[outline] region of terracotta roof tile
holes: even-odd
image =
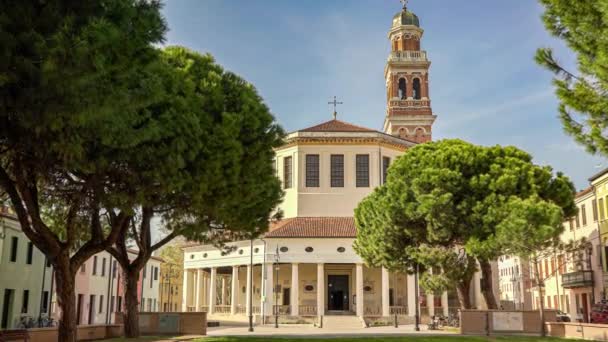
[[[353,217],[298,217],[296,218],[285,219],[271,225],[270,230],[265,236],[267,238],[356,238],[356,229],[355,222]]]
[[[593,191],[594,189],[593,187],[589,187],[585,189],[580,191],[575,194],[575,198],[578,198],[587,194]]]
[[[335,119],[329,121],[307,128],[298,131],[303,132],[377,132],[371,129],[355,125]]]

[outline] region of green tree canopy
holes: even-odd
[[[551,168],[534,165],[530,155],[516,148],[496,146],[490,147],[477,146],[458,140],[445,140],[416,146],[408,151],[391,165],[385,185],[378,188],[357,207],[355,214],[358,231],[355,248],[369,264],[380,265],[393,269],[411,269],[417,263],[427,266],[453,270],[450,265],[461,265],[465,268],[458,272],[464,277],[471,277],[474,267],[470,258],[458,257],[460,247],[480,264],[484,279],[492,279],[489,261],[503,254],[505,246],[497,242],[497,227],[512,214],[513,199],[525,199],[533,197],[554,204],[560,211],[560,215],[571,216],[576,211],[573,199],[573,184],[561,174],[553,175]],[[486,281],[483,287],[488,306],[492,307],[491,283]],[[465,291],[470,278],[461,280],[458,288],[461,299],[466,299]],[[444,279],[429,279],[428,283],[440,284]],[[555,237],[560,231],[556,229],[551,232]],[[460,303],[466,307],[470,303]]]
[[[608,52],[608,42],[605,38],[608,34],[608,8],[605,1],[539,0],[546,10],[542,18],[549,33],[565,42],[576,55],[576,70],[570,70],[555,59],[551,48],[540,48],[536,54],[536,61],[556,75],[554,82],[556,93],[560,101],[559,108],[560,117],[566,132],[574,137],[576,141],[586,147],[588,151],[608,156],[608,139],[605,133],[608,128]]]
[[[49,259],[55,270],[58,299],[62,314],[59,330],[59,340],[68,342],[76,341],[74,275],[82,263],[116,241],[120,231],[130,222],[132,204],[140,196],[136,193],[119,193],[126,181],[116,176],[121,173],[122,166],[118,160],[122,150],[148,139],[148,132],[140,126],[136,113],[155,100],[160,81],[152,67],[158,56],[153,44],[162,42],[166,26],[160,14],[158,1],[132,0],[100,0],[91,1],[0,1],[0,42],[3,48],[0,54],[0,186],[9,198],[25,234]],[[103,225],[104,208],[113,208],[116,213],[108,228]]]
[[[122,191],[127,194],[133,192],[141,195],[131,209],[137,214],[130,229],[122,231],[117,243],[107,249],[119,262],[124,270],[126,314],[125,319],[125,333],[129,338],[138,336],[138,307],[137,287],[139,273],[154,252],[179,234],[191,240],[218,242],[237,236],[254,237],[267,229],[270,217],[281,199],[282,191],[273,171],[274,148],[282,143],[282,131],[252,85],[217,65],[210,55],[202,55],[182,47],[168,47],[161,52],[161,65],[156,74],[164,79],[162,95],[157,97],[158,101],[144,108],[138,113],[142,126],[148,128],[149,138],[143,143],[124,150],[121,156],[122,172],[129,181]],[[152,217],[160,217],[167,235],[157,242],[151,242]],[[137,245],[138,255],[134,258],[129,258],[127,245],[130,241]],[[109,209],[110,216],[114,216],[113,210]]]

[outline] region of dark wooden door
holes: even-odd
[[[328,275],[328,310],[333,311],[347,311],[349,308],[349,275]]]

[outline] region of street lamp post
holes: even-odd
[[[249,327],[248,331],[251,332],[255,331],[254,330],[253,325],[253,308],[252,304],[253,290],[253,239],[251,239],[250,242],[250,270],[251,274],[249,277],[249,288],[251,292],[249,295],[249,304],[248,302],[249,310]]]
[[[420,315],[419,300],[420,302],[419,293],[419,267],[418,263],[416,263],[415,270],[415,295],[416,299],[415,306],[415,331],[420,331]]]
[[[279,252],[279,248],[277,244],[275,255],[275,261],[276,265],[275,272],[275,276],[274,297],[274,304],[273,309],[274,307],[275,321],[275,328],[278,328],[278,324],[279,308],[277,304],[278,302],[278,287],[279,267],[279,263],[280,259]]]

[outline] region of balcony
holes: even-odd
[[[391,62],[410,62],[412,61],[427,62],[427,56],[426,51],[394,51],[389,54],[388,61]]]
[[[584,270],[582,271],[578,271],[574,272],[566,273],[562,275],[562,288],[575,288],[588,287],[592,287],[594,283],[593,276],[593,270]]]

